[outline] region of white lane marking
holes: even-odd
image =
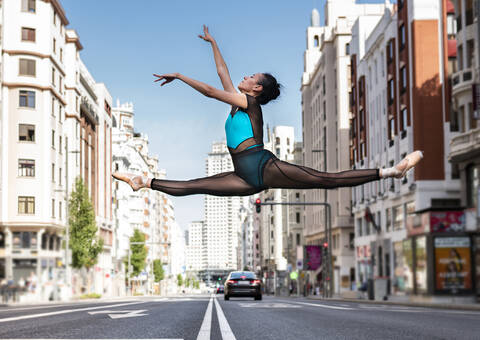
[[[285,303],[238,303],[240,307],[253,308],[301,308],[301,306],[294,305]]]
[[[217,316],[219,321],[219,324],[223,340],[236,340],[236,339],[230,327],[221,307],[216,298],[214,299],[217,312]]]
[[[107,310],[105,311],[101,311],[89,312],[90,315],[101,314],[108,314],[110,318],[115,319],[122,318],[126,318],[142,316],[148,315],[150,314],[140,314],[148,310]]]
[[[159,298],[152,301],[157,302],[174,302],[191,301],[209,301],[209,299],[201,298],[202,299],[188,298]]]
[[[128,339],[131,340],[185,340],[182,338],[149,338],[147,339]],[[21,340],[52,340],[51,338],[44,338],[46,339],[36,338],[29,339],[27,338],[21,338]],[[79,339],[59,339],[55,338],[54,340],[85,340],[85,338]],[[8,339],[2,339],[5,340],[20,340],[19,338],[10,338]],[[127,340],[125,339],[121,339],[109,338],[109,340]],[[104,339],[87,339],[90,340],[106,340]]]
[[[306,305],[318,307],[330,309],[345,310],[354,310],[354,308],[346,307],[335,306],[329,305],[318,304],[302,302],[298,302],[294,301],[296,302],[291,302],[294,303]]]
[[[44,309],[55,308],[73,306],[78,306],[84,304],[110,303],[114,302],[113,301],[95,301],[91,302],[80,301],[73,303],[63,303],[47,304],[38,306],[20,307],[13,307],[4,309],[0,309],[0,312],[12,312],[25,310]],[[130,299],[126,300],[125,299],[116,301],[115,302],[116,303],[131,301],[140,301],[137,299]]]
[[[54,315],[64,314],[77,312],[91,310],[107,308],[112,308],[130,305],[136,304],[147,303],[143,301],[139,302],[127,303],[121,304],[101,306],[76,309],[61,310],[61,311],[43,313],[37,314],[20,316],[0,319],[0,322],[4,322],[21,320],[26,319],[36,318]]]
[[[200,330],[197,337],[197,340],[210,340],[211,327],[212,319],[212,308],[213,296],[211,296],[206,311]]]

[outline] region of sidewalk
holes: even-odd
[[[466,298],[458,297],[432,297],[410,296],[401,297],[389,296],[389,300],[384,301],[382,300],[373,300],[354,298],[343,298],[339,296],[331,298],[325,298],[315,295],[310,295],[306,297],[306,299],[315,300],[321,300],[331,302],[345,302],[365,304],[390,305],[433,308],[446,309],[466,310],[473,311],[480,311],[480,304],[473,301],[469,302]],[[296,294],[295,296],[287,296],[290,298],[297,298]]]

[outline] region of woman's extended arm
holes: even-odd
[[[179,73],[171,73],[160,75],[155,74],[153,75],[159,79],[154,80],[157,82],[164,79],[164,82],[160,84],[162,86],[173,81],[174,79],[178,79],[184,82],[207,97],[211,97],[231,105],[237,106],[246,109],[248,104],[246,95],[242,93],[230,92],[218,89],[205,83],[188,77]]]
[[[222,83],[224,90],[230,92],[237,92],[233,84],[229,73],[228,68],[221,54],[217,44],[214,38],[209,34],[208,28],[205,24],[203,27],[204,35],[199,35],[199,37],[206,41],[211,43],[212,49],[214,54],[214,58],[218,74]]]

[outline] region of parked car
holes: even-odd
[[[216,290],[216,294],[223,293],[224,293],[224,285],[219,285]]]
[[[232,297],[254,297],[255,300],[262,300],[262,282],[256,277],[255,273],[246,271],[239,272],[231,272],[227,277],[224,289],[224,299],[228,301]]]

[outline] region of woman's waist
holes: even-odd
[[[250,146],[245,149],[241,151],[235,152],[233,152],[233,149],[229,147],[229,151],[232,158],[232,159],[239,158],[258,152],[265,150],[263,144],[258,144],[256,145]]]

